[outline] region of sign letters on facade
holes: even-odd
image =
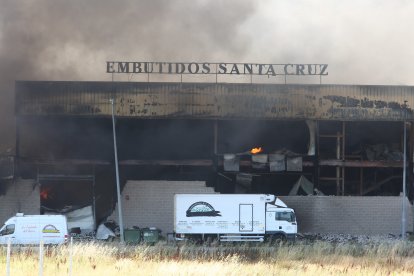
[[[246,63],[220,63],[198,62],[191,62],[187,63],[179,62],[138,62],[116,61],[106,61],[106,73],[113,73],[140,74],[197,74],[206,75],[210,74],[219,75],[259,75],[270,76],[291,75],[295,75],[299,76],[303,75],[324,76],[328,76],[328,64],[268,64]]]

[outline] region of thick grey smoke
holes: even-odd
[[[14,80],[109,80],[105,70],[105,61],[110,60],[180,60],[217,59],[223,56],[233,61],[245,54],[251,42],[248,36],[242,33],[240,26],[255,13],[255,5],[253,1],[180,1],[158,0],[132,1],[76,0],[72,1],[54,0],[14,1],[0,0],[0,88],[1,92],[0,111],[0,137],[8,142],[6,146],[12,145],[14,137],[13,100]]]
[[[13,80],[17,77],[59,79],[105,79],[105,61],[109,59],[130,59],[189,60],[203,58],[213,58],[231,53],[230,58],[236,58],[244,54],[249,47],[249,36],[241,34],[240,25],[254,14],[254,3],[245,1],[227,1],[223,4],[209,1],[174,1],[162,0],[130,1],[105,1],[99,0],[85,1],[79,0],[69,1],[41,0],[39,1],[10,1],[2,5],[0,13],[1,20],[1,58],[6,60],[5,67],[2,63],[2,69],[9,71]]]
[[[14,122],[13,93],[15,80],[111,80],[105,72],[105,60],[205,61],[283,63],[329,63],[329,75],[323,83],[366,84],[394,84],[399,85],[412,84],[414,52],[411,48],[414,41],[414,30],[411,25],[414,12],[414,2],[403,0],[388,1],[378,0],[321,1],[311,0],[290,1],[286,0],[232,0],[224,1],[196,0],[144,0],[138,1],[114,0],[27,0],[23,1],[0,0],[0,137],[8,143],[0,143],[0,150],[13,144]]]
[[[343,1],[339,0],[329,1],[307,0],[297,1],[266,1],[260,5],[250,21],[256,24],[248,24],[246,31],[253,39],[252,51],[248,54],[259,59],[295,63],[329,63],[329,77],[325,79],[323,83],[350,84],[395,85],[414,85],[412,60],[414,59],[414,53],[411,49],[414,42],[414,32],[412,18],[414,11],[414,2],[405,0],[388,1],[384,0],[351,0]]]

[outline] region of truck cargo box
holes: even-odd
[[[262,194],[200,194],[176,194],[174,201],[174,232],[182,234],[264,234],[266,229],[266,203],[275,201],[275,196]]]

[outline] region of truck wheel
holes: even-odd
[[[191,243],[198,244],[202,244],[203,242],[202,235],[194,234],[192,235],[188,238],[189,243],[190,242]]]
[[[213,244],[217,244],[218,240],[219,241],[216,235],[205,235],[204,240],[204,244],[208,245],[209,246]]]
[[[275,234],[273,238],[274,240],[274,242],[279,243],[280,243],[286,240],[286,237],[282,234]]]
[[[272,234],[274,235],[270,235],[267,240],[271,244],[278,244],[286,240],[286,237],[282,234]]]

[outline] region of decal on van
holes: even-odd
[[[213,217],[217,216],[221,216],[220,211],[216,211],[209,203],[200,201],[191,205],[186,212],[186,216],[189,217],[193,217],[198,216],[198,217],[202,216]]]
[[[43,228],[42,233],[60,233],[60,232],[54,225],[48,224],[50,225],[47,225]]]

